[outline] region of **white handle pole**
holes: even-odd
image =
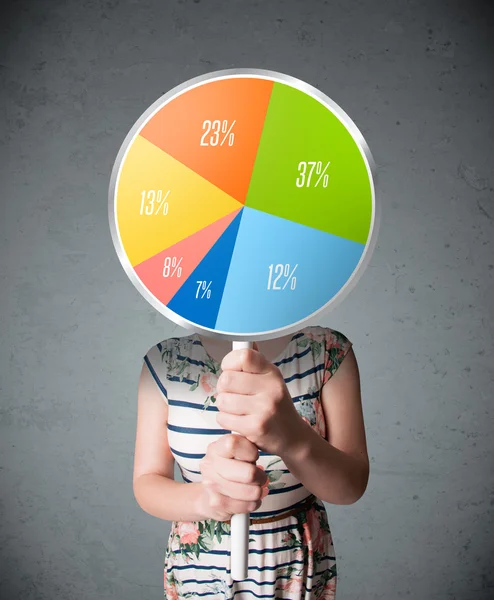
[[[247,579],[248,567],[248,549],[249,523],[250,517],[249,513],[233,514],[231,520],[231,548],[230,552],[231,570],[232,579],[236,581]],[[253,342],[245,342],[233,341],[233,350],[245,348],[253,348]]]

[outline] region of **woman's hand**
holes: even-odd
[[[253,349],[241,349],[232,351],[224,357],[221,366],[223,371],[217,382],[216,391],[216,405],[220,411],[216,419],[220,427],[239,433],[261,450],[270,454],[278,455],[290,445],[291,441],[298,436],[303,422],[295,407],[280,370],[260,353],[256,343]]]
[[[262,500],[268,492],[266,485],[267,479],[266,473],[255,464],[259,455],[258,449],[247,439],[235,434],[228,434],[222,436],[216,441],[209,444],[205,457],[201,460],[200,467],[204,492],[199,501],[200,507],[199,511],[208,518],[220,521],[228,521],[232,515],[253,512],[261,506]]]

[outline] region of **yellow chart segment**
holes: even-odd
[[[141,136],[137,136],[130,147],[121,169],[117,187],[116,210],[117,224],[122,243],[128,258],[133,267],[236,210],[243,207],[242,204],[197,174]]]

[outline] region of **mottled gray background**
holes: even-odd
[[[493,333],[494,119],[493,18],[487,3],[427,0],[296,1],[25,1],[3,3],[1,44],[0,181],[1,187],[0,286],[1,482],[0,593],[3,600],[148,600],[162,598],[164,548],[170,525],[142,513],[133,497],[131,481],[138,377],[143,356],[152,345],[170,335],[185,334],[148,305],[127,279],[113,249],[107,219],[107,190],[111,169],[122,140],[139,115],[164,92],[190,77],[221,68],[252,66],[277,70],[305,79],[343,106],[364,133],[378,165],[383,218],[376,253],[359,284],[342,305],[318,322],[343,331],[354,343],[360,366],[372,474],[366,496],[354,506],[328,507],[341,572],[338,600],[411,598],[485,600],[494,598],[493,551]]]

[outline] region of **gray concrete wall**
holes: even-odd
[[[361,599],[486,600],[494,597],[493,554],[493,365],[494,89],[492,12],[486,4],[454,1],[218,1],[180,0],[167,2],[50,0],[3,4],[0,65],[1,88],[0,137],[0,286],[1,484],[0,593],[3,600],[148,600],[162,597],[164,547],[170,525],[145,515],[134,502],[131,484],[137,382],[143,354],[155,343],[171,334],[185,333],[150,308],[125,276],[113,249],[107,221],[107,185],[120,143],[139,115],[164,92],[187,78],[221,68],[248,66],[278,70],[309,81],[339,103],[362,129],[378,164],[383,217],[377,250],[362,280],[342,305],[319,321],[350,336],[360,365],[372,474],[366,497],[352,507],[328,507],[339,561],[339,600]]]

